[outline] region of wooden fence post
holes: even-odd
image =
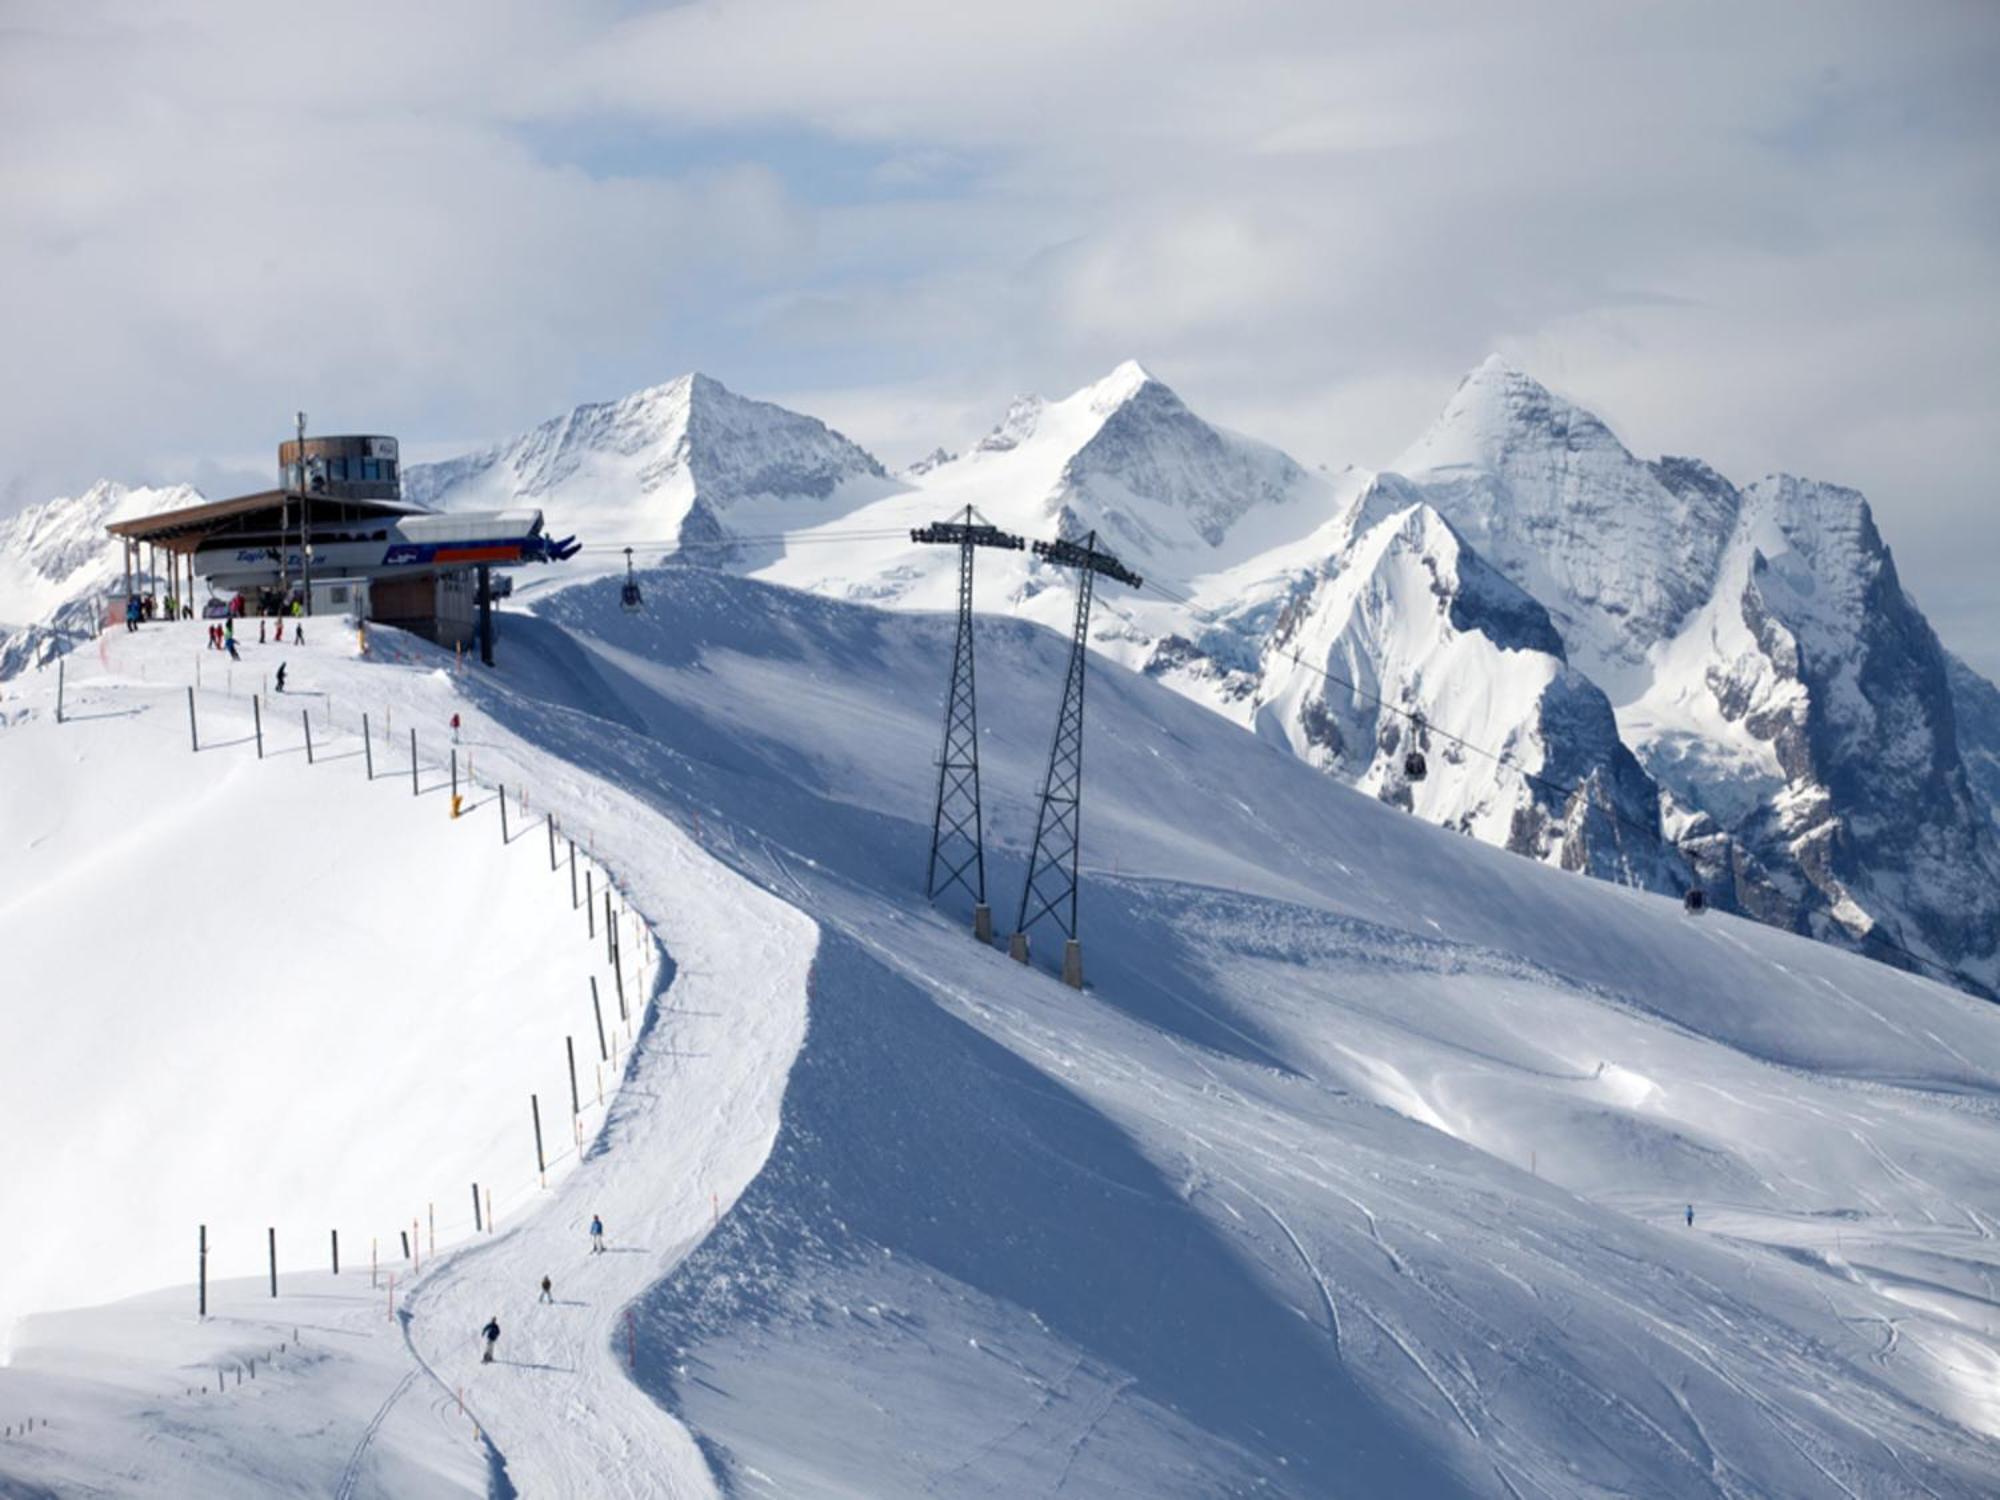
[[[598,1038],[600,1045],[600,1061],[608,1061],[609,1057],[600,1002],[595,977],[591,976],[591,995]]]
[[[372,759],[372,737],[368,714],[364,712],[363,716],[364,744],[364,751],[367,780],[372,783],[373,776]]]
[[[264,756],[264,750],[261,723],[261,696],[253,693],[253,721],[255,733],[257,757],[260,761]]]
[[[202,1319],[206,1318],[207,1288],[207,1264],[208,1254],[206,1224],[199,1226],[198,1242],[199,1252],[198,1275],[198,1317]]]
[[[541,1124],[539,1114],[538,1096],[531,1093],[531,1109],[533,1113],[538,1169],[542,1185],[546,1187],[546,1171]]]
[[[472,1196],[475,1219],[475,1232],[483,1232],[483,1220],[481,1211],[480,1188],[476,1182],[471,1185],[472,1189]]]
[[[336,1276],[339,1274],[339,1255],[338,1230],[336,1228],[330,1231],[331,1241],[331,1258],[332,1274]]]
[[[574,840],[568,839],[568,860],[570,889],[573,911],[576,905],[577,895],[576,866]]]
[[[194,687],[188,687],[187,692],[187,699],[191,744],[191,748],[194,753],[199,753],[198,734],[197,730]]]
[[[275,1227],[269,1227],[268,1232],[270,1283],[270,1295],[274,1298],[278,1296],[277,1281],[277,1265],[275,1231]]]
[[[497,784],[500,817],[500,824],[503,840],[503,846],[509,842],[505,793],[503,784]]]
[[[419,795],[417,734],[414,725],[410,731],[411,763],[411,775],[413,796]]]
[[[584,903],[587,919],[588,935],[593,941],[595,936],[595,904],[593,890],[593,872],[586,867],[585,876],[585,899]]]
[[[304,729],[305,747],[309,766],[314,763],[314,757],[310,726],[309,708],[302,708],[302,721]]]
[[[573,1036],[566,1035],[566,1050],[572,1099],[572,1107],[573,1117],[580,1116],[581,1111],[577,1082]]]

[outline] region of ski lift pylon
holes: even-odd
[[[643,597],[634,572],[633,549],[629,546],[624,549],[628,567],[627,578],[621,590],[621,607],[627,612],[639,612],[643,607]]]

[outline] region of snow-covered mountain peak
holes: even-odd
[[[1604,422],[1500,359],[1491,358],[1467,375],[1425,435],[1394,466],[1417,483],[1487,558],[1549,607],[1572,650],[1598,675],[1613,679],[1677,630],[1712,590],[1720,558],[1734,526],[1738,502],[1734,488],[1710,469],[1681,459],[1648,464],[1631,453]]]
[[[1106,376],[1079,391],[1073,399],[1086,399],[1093,410],[1109,415],[1149,384],[1158,384],[1154,377],[1135,359],[1128,359],[1117,366]]]
[[[528,502],[549,507],[553,523],[602,542],[635,538],[650,544],[674,538],[720,544],[729,533],[827,520],[823,512],[803,513],[807,503],[877,495],[889,485],[887,473],[871,455],[815,418],[739,395],[708,375],[693,372],[610,402],[588,403],[489,450],[436,464],[411,466],[404,474],[405,497],[441,509],[497,508]]]
[[[1400,472],[1416,475],[1467,467],[1497,467],[1522,448],[1555,444],[1570,450],[1610,449],[1627,461],[1636,462],[1596,415],[1562,399],[1525,372],[1493,354],[1462,378],[1446,405],[1422,437],[1391,466]]]

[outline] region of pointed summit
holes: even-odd
[[[1092,410],[1108,413],[1129,400],[1147,385],[1161,385],[1136,359],[1126,359],[1098,381],[1078,392],[1072,399],[1086,397]]]
[[[1557,396],[1528,373],[1493,353],[1460,380],[1443,410],[1423,436],[1391,466],[1408,476],[1501,462],[1509,453],[1524,447],[1598,450],[1637,463],[1606,425],[1592,413]]]
[[[579,532],[606,541],[630,538],[650,545],[693,536],[713,548],[731,531],[741,534],[828,519],[821,503],[850,504],[888,487],[887,473],[871,455],[815,418],[738,395],[713,377],[694,371],[611,402],[588,403],[484,452],[404,470],[405,497],[440,509],[501,508],[525,502],[558,509]]]
[[[1739,506],[1735,490],[1712,472],[1649,464],[1632,454],[1597,416],[1559,396],[1496,354],[1465,375],[1430,428],[1395,464],[1490,561],[1549,608],[1577,660],[1596,676],[1639,661],[1650,646],[1672,635],[1709,591]]]

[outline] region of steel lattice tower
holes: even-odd
[[[968,505],[963,521],[941,522],[911,532],[913,543],[955,545],[959,550],[958,613],[951,683],[947,699],[926,886],[927,898],[934,899],[957,884],[974,897],[974,935],[981,941],[992,941],[992,921],[986,898],[979,768],[972,609],[975,549],[984,546],[1019,551],[1026,545],[1022,539],[975,520],[975,511]]]
[[[1035,838],[1022,897],[1019,919],[1010,943],[1010,955],[1027,963],[1029,930],[1044,917],[1053,917],[1065,936],[1063,979],[1074,988],[1082,988],[1081,948],[1078,933],[1078,884],[1087,640],[1095,577],[1100,573],[1136,588],[1143,580],[1108,553],[1097,550],[1094,530],[1079,544],[1065,540],[1034,543],[1036,556],[1078,570],[1077,599],[1066,679],[1038,813]]]

